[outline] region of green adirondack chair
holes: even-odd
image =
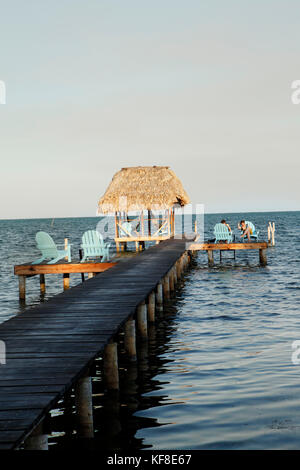
[[[71,262],[71,244],[68,245],[67,249],[58,249],[57,246],[65,246],[63,245],[56,245],[51,236],[47,232],[39,231],[36,235],[35,240],[36,238],[37,248],[42,252],[42,257],[31,263],[36,264],[43,262],[45,260],[49,260],[47,264],[53,264],[67,256],[68,258],[68,262]]]
[[[85,262],[89,258],[94,258],[101,257],[101,262],[109,261],[109,253],[110,243],[105,243],[101,234],[98,231],[90,230],[84,233],[82,237],[82,242],[81,247],[83,251],[83,257],[81,262]]]
[[[249,221],[245,221],[245,224],[251,228],[252,232],[251,236],[250,234],[250,239],[254,239],[256,240],[258,239],[259,231],[258,229],[257,231],[253,223]],[[243,237],[242,239],[243,241],[248,238],[247,237]],[[241,230],[241,234],[243,233]]]
[[[229,243],[233,242],[233,236],[226,225],[222,223],[219,223],[215,225],[214,229],[215,243],[217,243],[220,241],[226,241]]]

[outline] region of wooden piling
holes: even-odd
[[[147,327],[147,308],[145,302],[141,302],[137,308],[137,324],[139,336],[143,339],[147,339],[148,334]]]
[[[46,290],[45,280],[45,276],[44,274],[40,274],[40,291],[42,295],[44,295]]]
[[[48,450],[48,434],[45,433],[44,428],[44,420],[39,424],[38,424],[34,430],[32,432],[27,438],[24,443],[24,449],[27,450]]]
[[[181,259],[177,260],[175,264],[177,278],[177,282],[181,277],[181,267],[180,260]]]
[[[209,266],[213,266],[214,264],[214,260],[213,251],[211,250],[207,250],[208,258],[208,262]]]
[[[26,294],[26,276],[24,275],[20,275],[19,278],[19,299],[21,300],[25,300]]]
[[[125,332],[124,339],[124,344],[125,350],[128,356],[131,361],[135,361],[137,356],[136,349],[136,339],[135,322],[132,318],[125,323],[124,334]]]
[[[163,281],[163,292],[164,300],[166,300],[170,298],[170,281],[169,276],[168,274],[164,276]]]
[[[64,273],[63,276],[63,286],[64,290],[65,290],[69,289],[70,285],[70,277],[69,273]]]
[[[260,265],[262,266],[266,266],[267,264],[267,259],[266,250],[264,249],[259,249],[259,255]]]
[[[174,282],[174,289],[178,281],[177,278],[177,274],[176,265],[174,265],[173,269],[172,267],[173,272]]]
[[[155,294],[156,306],[157,311],[162,311],[163,309],[163,287],[161,282],[157,285]]]
[[[154,291],[149,294],[148,299],[147,307],[148,321],[153,323],[155,320],[155,293]]]
[[[92,393],[92,381],[90,376],[86,375],[78,380],[75,386],[75,400],[76,412],[78,424],[78,434],[80,437],[91,438],[94,436],[93,418]]]
[[[174,274],[173,269],[171,269],[168,274],[169,279],[169,283],[170,293],[174,291],[175,287]]]
[[[119,390],[119,379],[118,364],[117,343],[111,342],[106,345],[104,349],[103,362],[103,369],[105,385],[108,390]]]

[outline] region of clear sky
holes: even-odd
[[[114,173],[124,166],[149,165],[168,165],[176,172],[194,203],[204,203],[206,212],[224,212],[282,210],[300,210],[299,168],[300,132],[300,105],[291,104],[291,83],[300,78],[300,0],[185,0],[47,0],[0,0],[1,25],[0,30],[0,79],[6,84],[6,104],[0,104],[1,205],[0,218],[91,216],[96,214],[97,201],[104,192]]]

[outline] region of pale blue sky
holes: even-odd
[[[95,215],[97,201],[104,192],[114,173],[124,166],[141,165],[168,165],[177,173],[194,203],[204,203],[207,212],[222,212],[268,210],[300,210],[299,195],[300,105],[291,105],[291,82],[300,78],[299,54],[300,44],[300,1],[228,0],[186,1],[100,0],[0,1],[1,22],[0,35],[0,80],[6,81],[7,105],[0,105],[1,203],[0,218],[79,216]]]

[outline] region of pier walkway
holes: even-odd
[[[160,243],[134,257],[113,266],[108,270],[56,296],[44,303],[12,318],[0,325],[0,339],[6,347],[6,364],[0,364],[0,449],[17,449],[70,388],[87,373],[95,358],[103,353],[106,346],[126,321],[135,315],[137,309],[157,287],[174,267],[175,263],[187,255],[185,241],[172,239]]]

